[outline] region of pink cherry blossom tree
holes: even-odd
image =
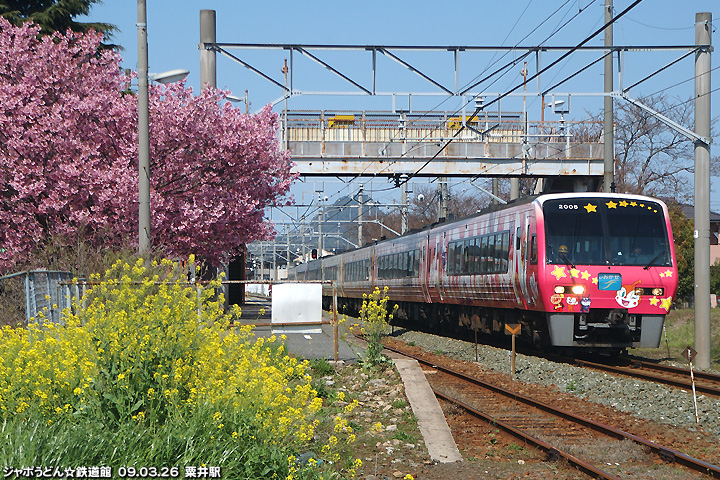
[[[70,32],[39,38],[38,27],[28,24],[16,28],[0,18],[0,233],[0,271],[26,261],[49,239],[71,243],[81,240],[96,245],[133,248],[137,243],[138,206],[137,139],[137,100],[129,88],[131,79],[120,70],[120,57],[112,51],[98,49],[103,36],[97,33],[79,34]],[[170,86],[150,86],[150,108],[152,243],[168,255],[185,256],[193,252],[215,263],[237,252],[239,245],[272,235],[273,227],[263,218],[266,205],[283,201],[293,177],[288,153],[281,150],[276,137],[277,117],[267,108],[257,115],[244,114],[224,100],[225,92],[208,89],[197,95],[180,83]]]

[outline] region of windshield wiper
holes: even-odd
[[[643,267],[646,271],[647,270],[659,259],[664,255],[665,255],[665,250],[663,249],[663,250],[651,260]]]
[[[575,266],[568,258],[564,253],[559,251],[558,254],[560,257],[565,263],[565,264],[569,266],[573,269],[575,269]]]

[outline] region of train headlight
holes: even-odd
[[[573,285],[571,288],[572,293],[576,295],[583,295],[585,292],[585,287],[582,285]]]
[[[664,293],[664,289],[662,288],[655,288],[652,290],[652,294],[655,296],[662,296]]]
[[[563,286],[555,286],[554,288],[554,292],[557,294],[564,294],[565,292],[565,287]]]

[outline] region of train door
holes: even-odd
[[[534,219],[530,211],[525,214],[525,241],[524,262],[525,270],[522,276],[523,290],[526,301],[526,305],[531,308],[536,306],[538,294],[537,284],[538,270],[538,257],[537,234]]]
[[[428,253],[426,258],[427,278],[426,284],[430,301],[434,302],[438,300],[442,301],[442,296],[440,291],[441,271],[441,250],[440,237],[433,238],[428,234]]]
[[[514,279],[513,284],[514,292],[517,300],[517,304],[523,308],[527,308],[527,283],[525,279],[526,272],[527,232],[527,217],[521,212],[516,213],[515,229],[513,239],[513,275]]]
[[[429,236],[424,239],[425,240],[421,248],[420,281],[423,297],[426,303],[431,303],[431,299],[429,291],[430,254],[429,249]]]

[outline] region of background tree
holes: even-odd
[[[654,115],[623,100],[617,100],[614,105],[615,111],[615,183],[618,192],[641,194],[658,197],[674,198],[682,202],[689,202],[693,197],[692,174],[694,170],[693,155],[693,144],[688,138],[665,125]],[[671,99],[662,94],[638,98],[640,102],[661,113],[675,122],[688,128],[693,128],[693,102]],[[602,124],[598,122],[593,124],[586,124],[584,128],[573,133],[578,139],[600,139],[602,134]],[[718,156],[711,158],[711,164],[714,174],[718,173]],[[601,113],[592,117],[597,120],[603,119]]]
[[[14,25],[19,26],[26,22],[33,22],[41,27],[41,34],[46,35],[57,31],[63,33],[68,29],[81,33],[87,33],[91,28],[108,36],[118,29],[114,25],[106,23],[91,23],[75,22],[75,17],[89,14],[92,4],[101,3],[101,0],[0,0],[0,15]]]
[[[437,185],[413,185],[414,191],[408,202],[408,230],[419,229],[437,222],[440,200]],[[392,238],[396,236],[387,227],[397,232],[401,232],[401,217],[399,208],[375,209],[376,215],[370,219],[365,213],[365,220],[376,220],[382,224],[368,222],[363,224],[363,230],[364,244],[383,237]],[[474,214],[479,210],[489,205],[490,201],[488,196],[477,190],[478,195],[474,195],[474,191],[450,191],[448,202],[448,213],[451,218],[463,218]],[[351,239],[352,231],[358,227],[354,225],[346,229]]]
[[[39,37],[39,27],[26,24],[17,28],[0,18],[0,159],[4,168],[0,170],[0,269],[6,270],[18,263],[27,262],[51,241],[57,247],[84,244],[105,248],[134,248],[137,241],[137,99],[128,91],[130,78],[121,73],[118,54],[108,50],[97,54],[102,35],[93,31],[87,34],[68,33]],[[247,115],[223,101],[224,93],[210,88],[196,97],[181,84],[168,87],[151,86],[150,95],[152,242],[167,255],[185,256],[193,252],[217,263],[223,255],[233,255],[238,245],[269,236],[273,228],[262,217],[267,204],[280,202],[293,178],[288,154],[280,150],[276,139],[277,119],[268,108],[256,116]]]
[[[694,292],[694,230],[693,221],[688,219],[677,204],[669,204],[668,207],[674,240],[675,250],[678,267],[678,277],[679,283],[676,298],[685,301],[689,301],[693,298]]]

